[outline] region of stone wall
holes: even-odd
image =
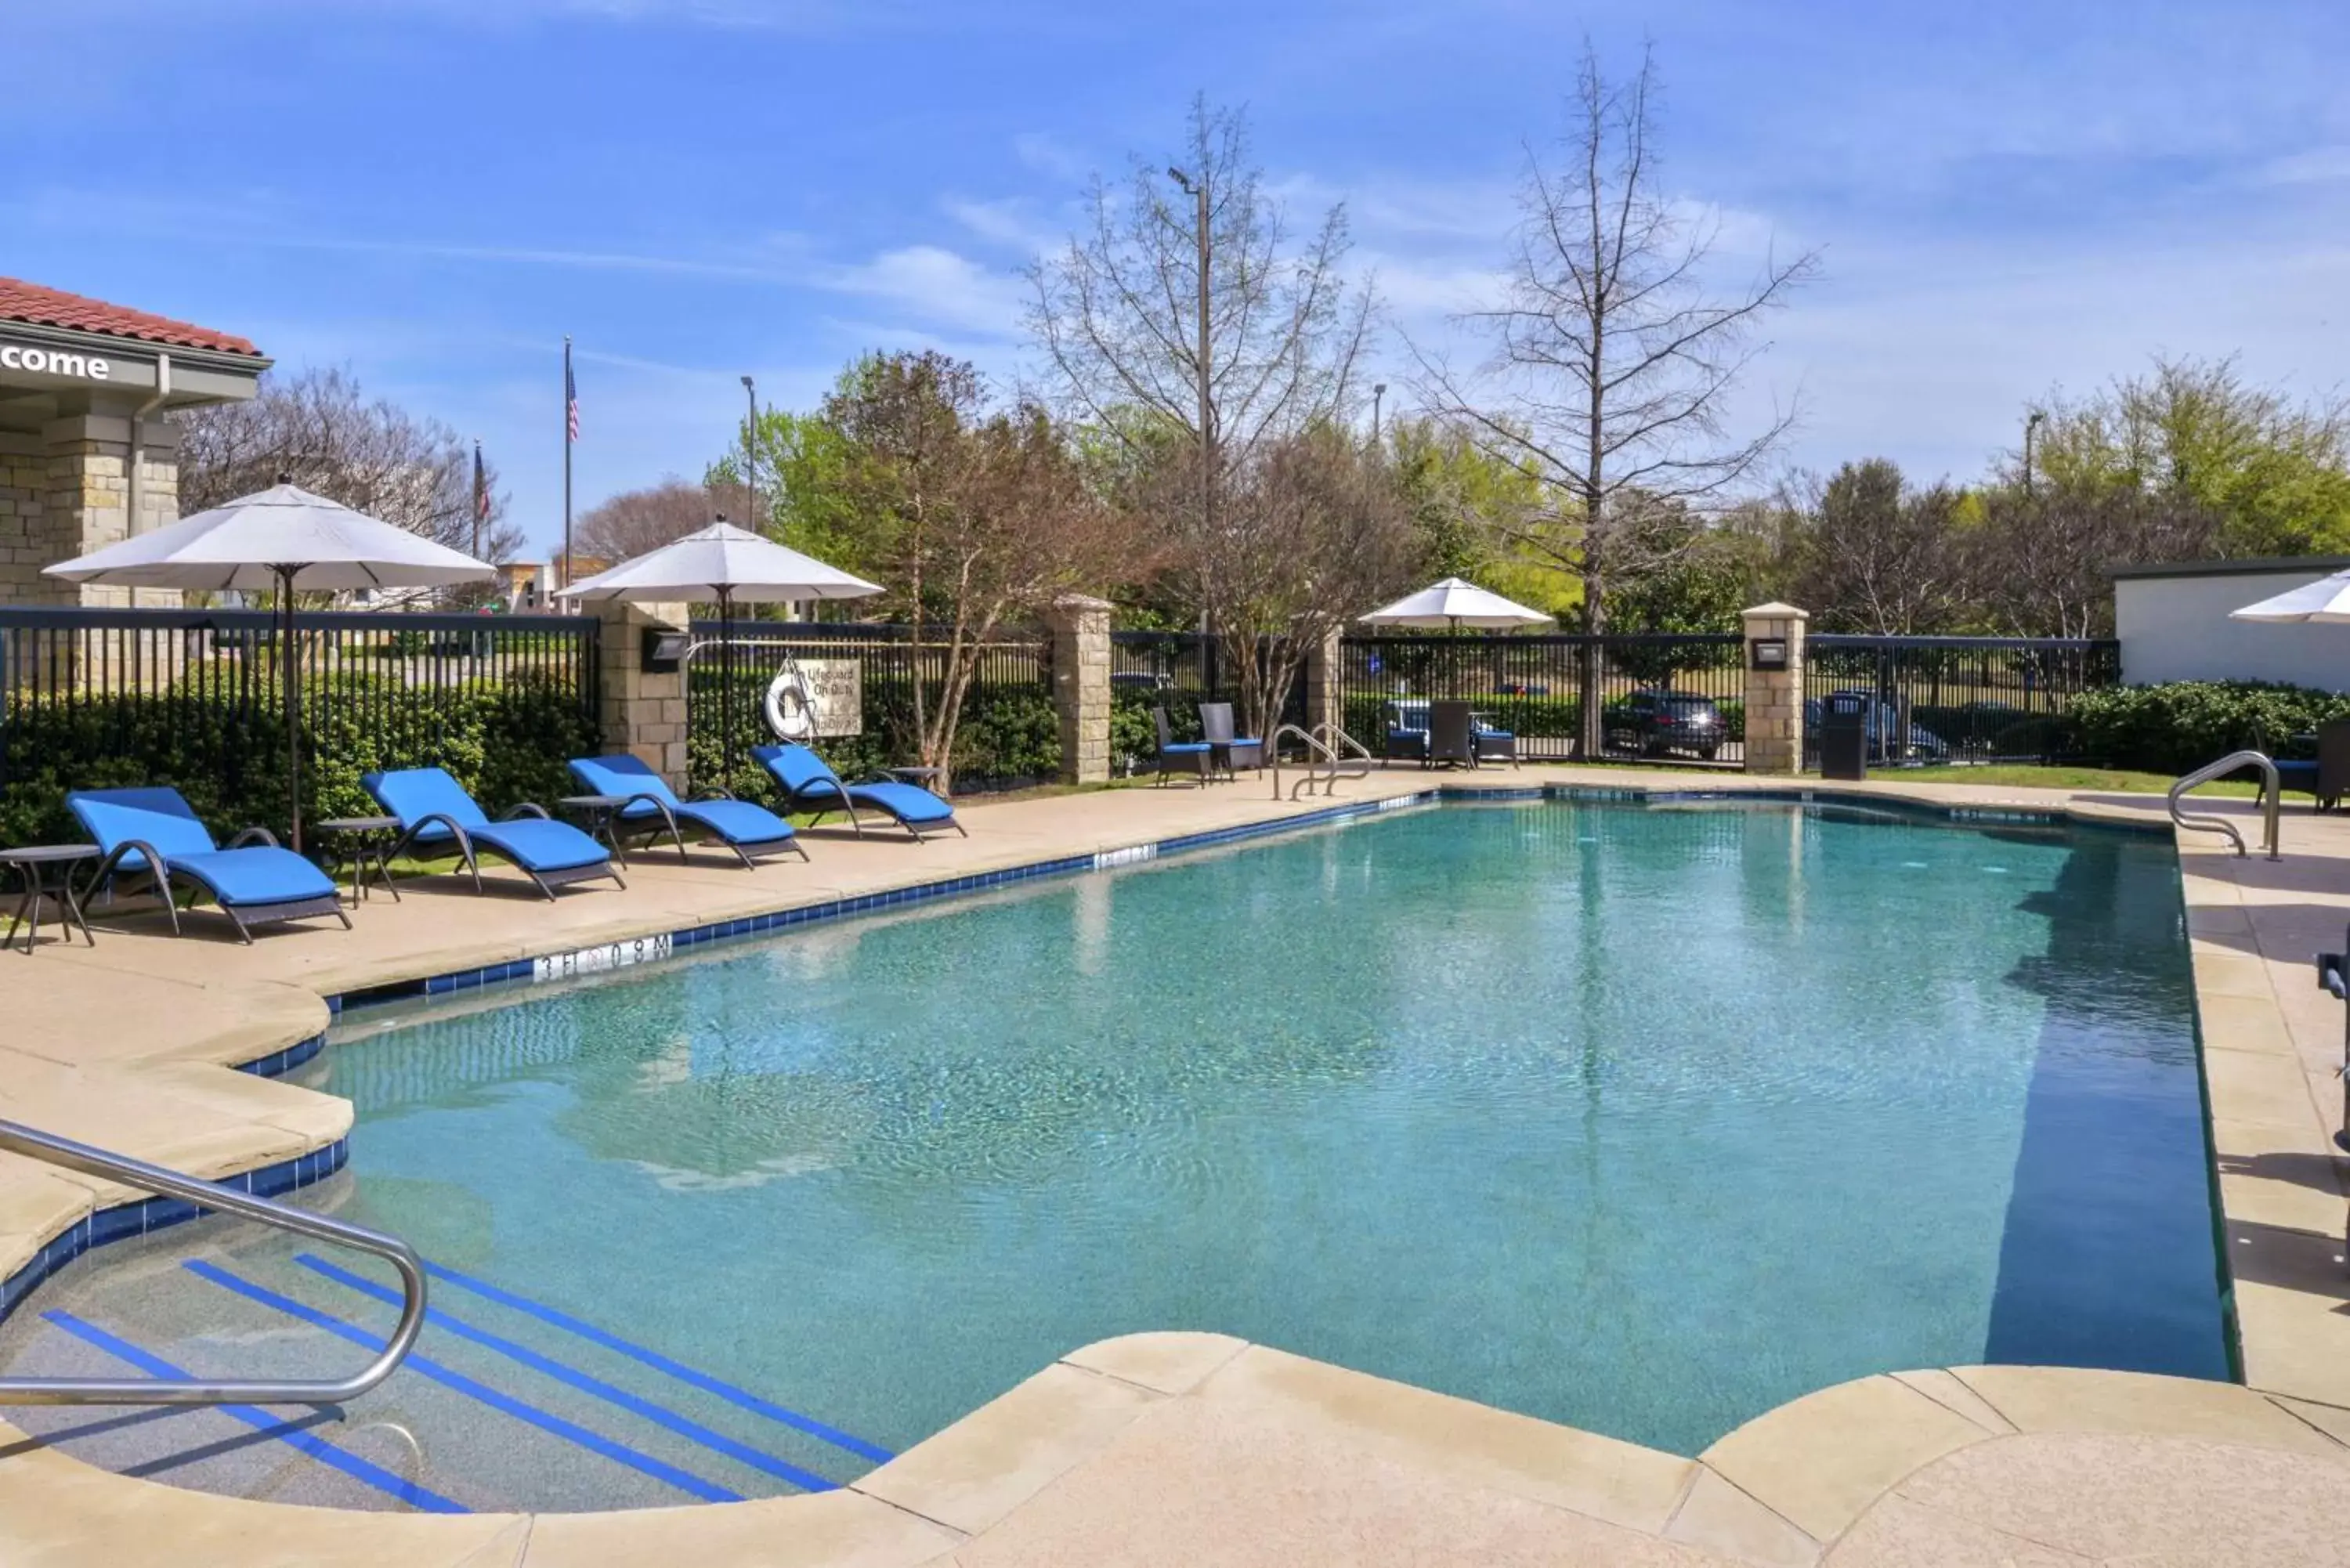
[[[41,576],[44,567],[121,540],[132,531],[130,472],[131,421],[126,415],[80,414],[48,421],[38,431],[0,431],[0,603],[172,607],[182,603],[176,591],[65,584]],[[137,531],[142,534],[177,520],[177,431],[166,421],[150,420],[143,428]]]
[[[600,621],[599,646],[602,738],[607,750],[634,755],[661,774],[681,794],[688,787],[687,695],[683,671],[652,675],[642,670],[642,636],[647,628],[684,631],[690,612],[686,604],[639,605],[613,603],[597,607]]]
[[[1111,681],[1110,615],[1113,607],[1108,602],[1082,596],[1069,596],[1057,602],[1045,618],[1051,629],[1053,684],[1061,747],[1060,780],[1074,784],[1107,783],[1111,768]]]
[[[1750,773],[1788,776],[1802,772],[1804,751],[1804,679],[1807,613],[1786,604],[1773,603],[1742,611],[1748,665],[1745,676],[1744,770]],[[1787,666],[1783,671],[1753,669],[1752,648],[1757,639],[1783,640],[1787,646]]]

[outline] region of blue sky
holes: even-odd
[[[1655,0],[1644,5],[1219,3],[1178,8],[966,0],[84,0],[10,11],[8,158],[0,161],[0,271],[248,335],[285,365],[344,364],[368,387],[482,439],[503,470],[515,515],[542,547],[560,535],[560,337],[576,336],[585,432],[576,453],[578,504],[701,466],[732,440],[747,371],[767,399],[804,407],[860,348],[937,344],[1009,380],[1023,369],[1021,265],[1066,230],[1087,176],[1173,147],[1192,93],[1249,109],[1266,175],[1302,214],[1344,198],[1397,331],[1439,345],[1500,263],[1523,142],[1553,137],[1586,33],[1620,67],[1652,38],[1666,78],[1667,183],[1677,198],[1719,213],[1727,262],[1768,245],[1822,248],[1826,272],[1777,322],[1748,407],[1801,398],[1793,463],[1888,454],[1921,477],[1971,477],[2010,442],[2025,399],[2141,368],[2155,351],[2240,355],[2249,374],[2311,393],[2334,389],[2350,365],[2350,7],[2336,0],[1985,0],[1936,6],[1838,0]]]

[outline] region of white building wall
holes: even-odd
[[[2189,680],[2272,681],[2339,691],[2350,691],[2350,624],[2261,623],[2229,619],[2233,610],[2316,580],[2340,566],[2325,564],[2272,570],[2168,576],[2126,576],[2115,579],[2116,616],[2125,682],[2145,684]]]

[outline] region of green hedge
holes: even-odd
[[[1040,685],[976,688],[967,693],[953,747],[955,790],[1015,787],[1054,779],[1061,761],[1058,724],[1050,691]],[[823,737],[813,748],[844,778],[868,777],[886,766],[910,764],[919,756],[911,687],[904,679],[874,678],[869,670],[862,690],[863,732],[856,736]],[[772,786],[764,770],[747,761],[752,747],[774,742],[761,710],[770,674],[764,671],[739,671],[731,711],[736,756],[735,775],[725,783],[735,794],[756,800]],[[720,709],[721,682],[715,672],[697,672],[693,684],[688,760],[696,786],[722,782],[725,732]]]
[[[63,800],[69,790],[155,784],[176,786],[216,834],[256,824],[282,833],[287,825],[283,705],[266,698],[248,704],[192,683],[153,692],[80,699],[64,705],[25,703],[0,726],[0,844],[57,842],[80,836]],[[545,801],[573,792],[564,763],[600,750],[598,727],[569,684],[525,671],[504,681],[416,688],[385,676],[340,676],[332,701],[312,701],[302,711],[305,818],[374,814],[378,809],[359,784],[361,774],[382,768],[443,766],[494,812],[524,799]]]
[[[2076,729],[2081,755],[2096,765],[2172,774],[2183,774],[2239,748],[2256,747],[2272,752],[2285,750],[2292,737],[2333,718],[2350,716],[2350,697],[2305,688],[2257,682],[2189,681],[2087,691],[2074,699],[2067,716]]]

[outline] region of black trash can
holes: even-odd
[[[1820,774],[1824,779],[1836,781],[1860,781],[1867,777],[1868,731],[1866,715],[1859,711],[1837,711],[1832,710],[1822,715],[1819,742]]]

